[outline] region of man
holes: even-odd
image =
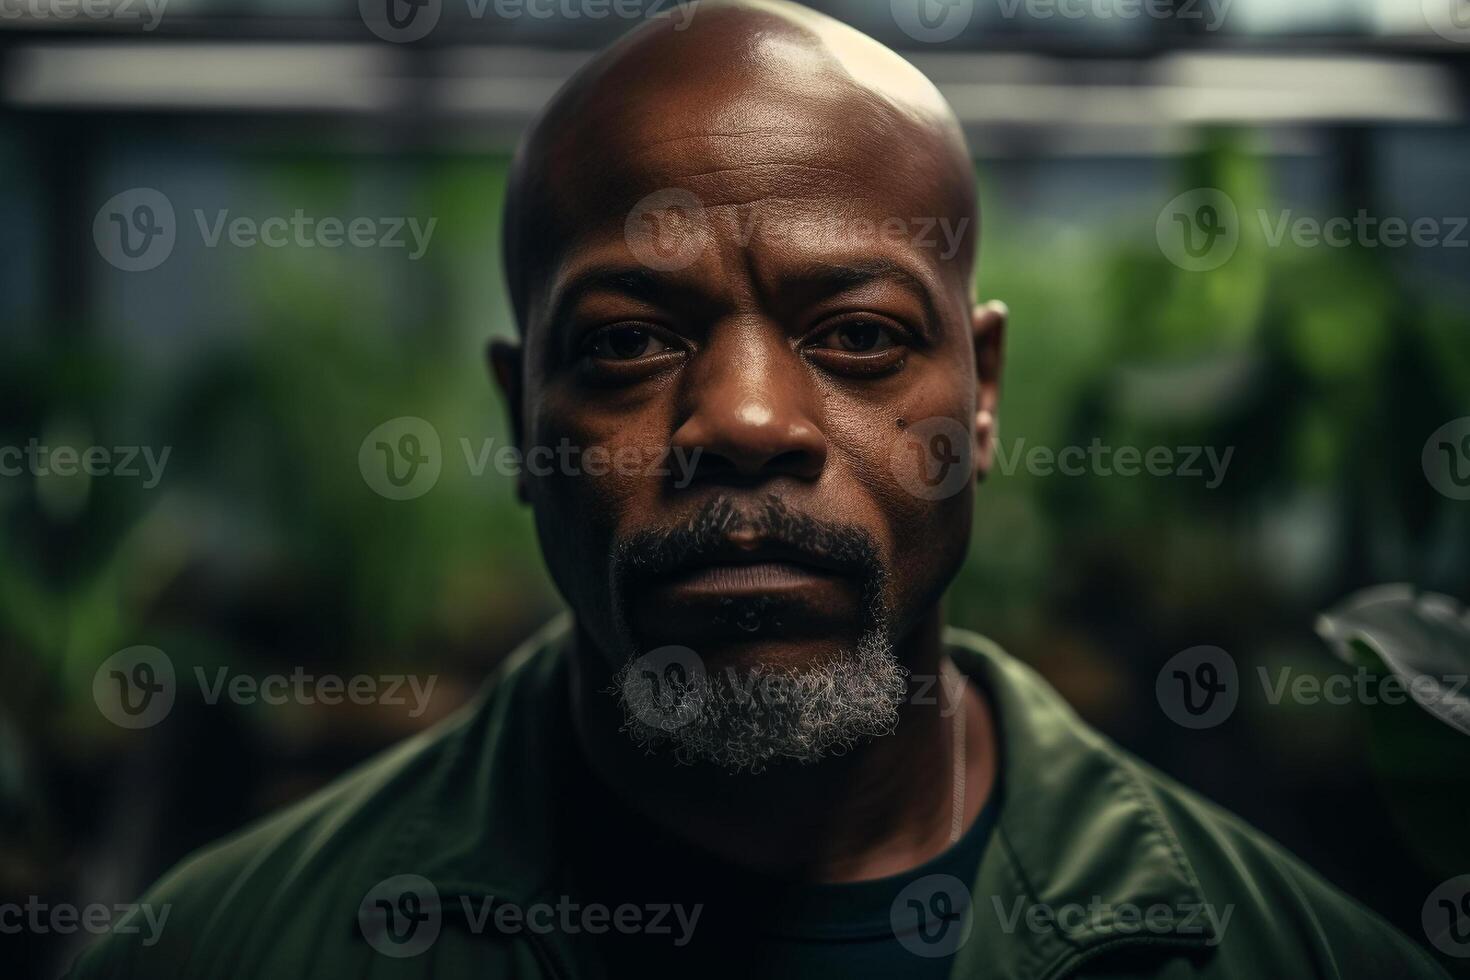
[[[520,445],[598,447],[608,465],[522,478],[548,565],[572,613],[512,657],[477,704],[303,802],[182,864],[144,900],[172,913],[155,947],[117,936],[81,959],[77,976],[424,977],[785,976],[789,977],[1440,976],[1425,954],[1260,836],[1091,733],[1035,674],[980,638],[943,629],[939,599],[965,557],[975,487],[992,462],[1005,307],[971,304],[972,269],[978,236],[971,162],[955,118],[932,85],[892,52],[830,19],[784,3],[703,6],[688,23],[656,21],[602,54],[559,94],[529,135],[513,167],[505,230],[507,271],[522,342],[492,349]]]

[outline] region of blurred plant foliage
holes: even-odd
[[[0,362],[0,443],[22,446],[33,435],[65,442],[172,446],[166,479],[153,491],[120,479],[57,476],[0,480],[0,643],[8,680],[3,704],[17,730],[39,741],[104,742],[117,737],[90,703],[93,671],[120,647],[151,642],[174,653],[183,673],[194,663],[331,664],[337,669],[455,663],[470,670],[553,606],[529,519],[506,476],[470,474],[460,441],[508,437],[483,361],[486,337],[511,331],[496,239],[505,161],[467,158],[414,163],[412,212],[440,215],[434,246],[419,266],[325,249],[257,249],[236,257],[252,330],[177,368],[153,369],[90,326],[67,324]],[[1182,189],[1221,187],[1245,213],[1272,205],[1266,167],[1238,134],[1220,133],[1182,165],[1157,201],[1137,201],[1135,227],[1085,230],[1038,226],[1013,211],[988,179],[980,293],[1012,306],[1000,434],[1005,444],[1234,447],[1225,481],[1209,490],[1201,479],[997,473],[980,491],[972,558],[952,593],[951,619],[999,635],[1023,654],[1079,643],[1114,665],[1141,649],[1164,658],[1185,622],[1309,630],[1315,610],[1361,585],[1402,579],[1457,596],[1467,595],[1466,510],[1429,487],[1418,462],[1425,435],[1470,408],[1466,313],[1408,286],[1385,251],[1269,247],[1255,221],[1244,220],[1237,253],[1214,273],[1185,272],[1163,257],[1153,237],[1158,205]],[[436,487],[415,501],[388,501],[369,490],[356,464],[362,438],[382,421],[407,414],[430,420],[442,436],[444,468]],[[350,158],[265,162],[256,177],[286,201],[310,201],[313,213],[352,213],[358,171]]]

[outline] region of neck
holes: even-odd
[[[622,721],[605,655],[579,629],[572,673],[572,700],[577,739],[594,773],[630,808],[667,832],[735,864],[784,878],[830,882],[853,881],[898,874],[925,862],[949,847],[952,823],[955,711],[965,711],[964,827],[971,825],[994,788],[996,762],[994,730],[988,706],[972,682],[957,690],[941,680],[940,614],[937,605],[897,646],[896,653],[913,674],[896,730],[811,765],[775,764],[759,773],[731,773],[706,764],[679,765],[666,753],[647,754],[618,730]]]

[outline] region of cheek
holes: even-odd
[[[912,611],[937,599],[964,559],[971,526],[973,498],[973,430],[974,392],[959,373],[945,370],[910,382],[895,398],[854,411],[852,424],[834,427],[857,481],[864,487],[887,539],[882,543],[894,575],[893,600],[896,612]]]
[[[667,445],[666,428],[637,412],[592,410],[571,403],[576,399],[548,393],[528,426],[528,463],[533,447],[542,446],[542,458],[551,461],[538,472],[528,472],[528,484],[539,521],[547,523],[547,536],[575,541],[581,562],[609,552],[611,541],[625,528],[638,525],[658,499],[661,483],[657,471],[663,467]]]

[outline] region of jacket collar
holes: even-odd
[[[1125,945],[1209,948],[1215,940],[1200,883],[1139,765],[1086,725],[1044,680],[986,639],[969,632],[947,629],[944,640],[957,665],[988,692],[1000,734],[1001,809],[994,838],[986,849],[973,890],[973,932],[958,954],[954,976],[1001,976],[1024,979],[1061,976],[1100,951]],[[1131,916],[1153,909],[1159,925],[1144,931]]]
[[[1054,690],[1030,669],[975,633],[949,629],[944,639],[957,665],[989,694],[1000,734],[1001,811],[973,886],[971,935],[957,955],[955,977],[999,976],[1028,980],[1061,976],[1099,951],[1123,945],[1207,948],[1215,939],[1207,916],[1190,917],[1186,911],[1206,906],[1200,883],[1137,765],[1079,719]],[[435,761],[429,791],[385,858],[381,877],[413,870],[433,881],[443,901],[462,894],[520,904],[546,897],[560,870],[555,836],[559,753],[572,751],[567,663],[571,619],[564,614],[525,643],[496,673],[485,694],[449,723],[452,729]],[[1165,906],[1175,927],[1144,931],[1114,915],[1122,907],[1144,912]],[[552,943],[550,954],[560,974],[580,974],[590,965],[560,943]],[[1045,925],[1055,915],[1063,915],[1062,925]]]

